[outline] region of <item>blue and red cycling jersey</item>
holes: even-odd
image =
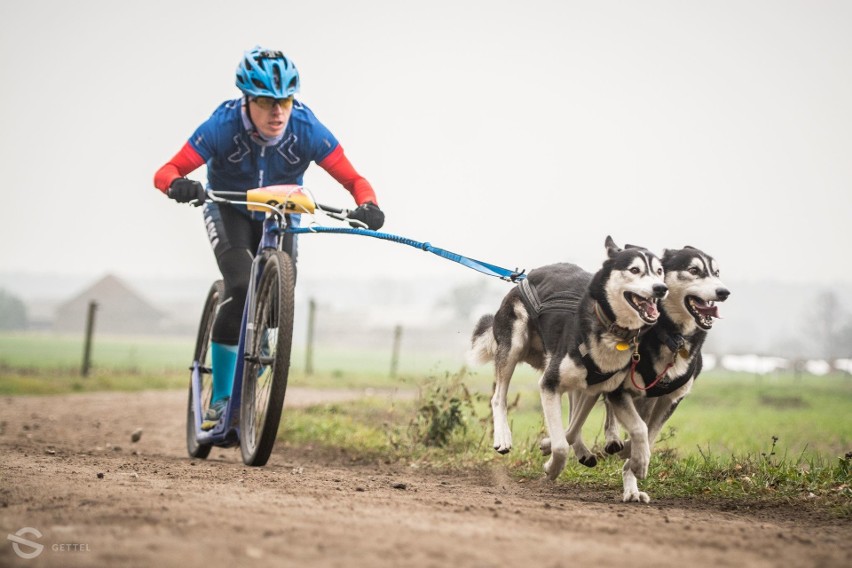
[[[301,102],[294,101],[288,124],[279,141],[268,143],[245,129],[241,98],[225,102],[217,108],[209,119],[200,126],[190,138],[189,143],[207,163],[209,184],[213,190],[226,191],[241,191],[266,185],[281,184],[302,184],[303,174],[311,162],[320,162],[338,146],[338,142],[328,129],[319,122],[311,110]]]
[[[259,136],[248,121],[243,106],[243,98],[223,102],[204,123],[199,126],[182,149],[155,174],[155,186],[165,193],[175,178],[184,176],[206,163],[209,187],[215,191],[243,191],[261,186],[284,184],[302,184],[304,174],[311,162],[316,162],[327,171],[352,194],[357,205],[370,201],[378,203],[370,183],[355,171],[337,140],[302,101],[294,101],[287,126],[279,139],[268,141]]]

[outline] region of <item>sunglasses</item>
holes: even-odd
[[[256,104],[262,109],[267,111],[272,110],[274,106],[278,106],[283,110],[287,110],[291,108],[293,104],[293,96],[281,99],[277,99],[270,97],[265,97],[256,97],[249,99]]]

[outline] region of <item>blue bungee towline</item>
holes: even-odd
[[[455,262],[484,274],[496,277],[509,282],[518,282],[526,278],[525,270],[511,270],[471,258],[436,247],[427,242],[421,242],[397,235],[360,228],[353,228],[317,226],[288,228],[286,232],[296,234],[319,233],[332,233],[361,235],[403,244],[426,251]],[[325,206],[319,206],[325,210],[332,209]]]
[[[314,215],[317,209],[332,218],[349,223],[354,221],[346,216],[350,211],[317,203],[311,194],[299,185],[274,185],[248,190],[244,193],[236,192],[208,191],[207,196],[212,200],[246,205],[249,211],[269,212]],[[397,235],[356,227],[332,227],[320,225],[311,225],[306,227],[287,227],[284,232],[293,234],[330,233],[360,235],[400,243],[432,253],[487,275],[496,277],[509,282],[519,282],[526,278],[525,270],[511,270],[474,259],[433,246],[427,242],[421,242]],[[230,202],[229,197],[244,198]]]

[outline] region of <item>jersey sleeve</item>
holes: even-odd
[[[204,158],[187,142],[177,154],[173,157],[155,173],[154,180],[154,186],[164,193],[167,193],[170,186],[174,179],[185,176],[193,171],[205,163]]]
[[[344,153],[342,146],[338,144],[325,158],[317,163],[329,173],[332,177],[347,189],[353,197],[357,205],[370,201],[378,205],[374,190],[369,182],[356,171]]]

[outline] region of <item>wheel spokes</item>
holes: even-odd
[[[259,443],[258,439],[265,423],[273,377],[278,334],[276,309],[278,292],[277,281],[272,280],[262,289],[258,299],[258,306],[262,308],[256,315],[255,343],[253,351],[256,355],[249,366],[250,372],[246,374],[246,380],[250,381],[252,400],[251,413],[246,422],[250,430],[245,435],[246,440],[250,443],[249,447],[253,450]]]

